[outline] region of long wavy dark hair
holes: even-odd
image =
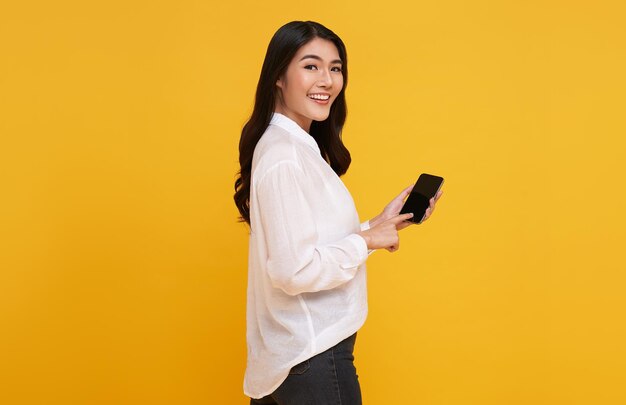
[[[249,204],[251,180],[251,168],[254,149],[271,121],[277,95],[277,80],[283,75],[294,56],[302,46],[317,37],[333,42],[342,61],[343,87],[331,106],[328,118],[323,121],[312,121],[309,134],[317,141],[322,156],[339,177],[346,174],[351,162],[351,156],[340,137],[347,113],[345,94],[348,78],[347,54],[343,41],[331,30],[316,22],[310,21],[292,21],[279,28],[272,38],[267,49],[256,91],[254,108],[250,118],[243,127],[239,144],[239,155],[240,169],[235,184],[234,201],[240,213],[239,222],[246,222],[250,226],[250,208]]]

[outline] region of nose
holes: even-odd
[[[320,70],[320,77],[318,83],[321,87],[331,87],[333,83],[333,81],[330,70],[325,69],[324,70]]]

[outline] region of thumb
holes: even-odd
[[[412,190],[415,184],[411,184],[411,185],[407,187],[403,190],[401,194],[406,195],[408,195]]]

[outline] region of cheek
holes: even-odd
[[[308,77],[305,75],[301,75],[296,74],[291,77],[290,86],[288,92],[293,95],[298,95],[302,93],[307,93],[309,89],[313,84],[310,77]]]
[[[341,77],[338,77],[336,82],[337,86],[337,87],[340,91],[343,87],[343,85],[344,81],[343,76],[339,76]]]

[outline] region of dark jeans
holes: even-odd
[[[356,337],[356,333],[327,350],[305,361],[294,366],[291,370],[287,378],[273,393],[260,399],[251,399],[250,405],[361,405],[362,403],[360,387],[354,364],[354,358],[353,354]]]

